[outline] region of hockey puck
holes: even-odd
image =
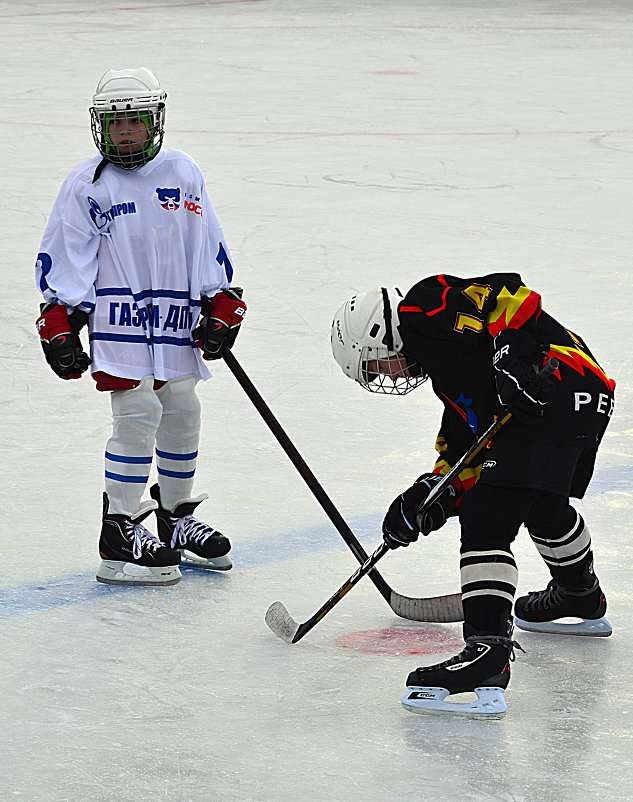
[[[338,637],[335,642],[340,647],[371,654],[411,655],[422,654],[433,654],[459,650],[463,647],[462,639],[452,634],[438,630],[412,627],[392,627],[394,628],[373,629],[349,633]]]

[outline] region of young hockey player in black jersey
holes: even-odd
[[[332,351],[343,372],[369,391],[404,395],[428,378],[445,408],[436,444],[439,456],[432,472],[423,474],[391,504],[383,522],[383,538],[390,547],[406,546],[443,525],[450,516],[458,514],[461,528],[460,568],[466,649],[447,662],[415,670],[408,676],[403,705],[414,712],[450,712],[501,717],[506,709],[503,693],[508,684],[514,651],[512,609],[517,583],[517,567],[510,547],[523,523],[553,576],[547,588],[515,600],[516,626],[531,631],[607,636],[612,630],[605,617],[606,601],[594,571],[590,535],[584,520],[569,502],[569,497],[582,498],[591,479],[597,450],[613,410],[614,382],[608,378],[583,341],[541,309],[541,296],[527,288],[518,274],[492,274],[469,280],[441,274],[420,281],[403,297],[400,291],[385,288],[356,295],[339,309],[332,325]],[[513,416],[492,440],[478,465],[465,469],[429,509],[418,513],[432,488],[502,411],[510,410]],[[474,703],[445,702],[447,695],[475,690],[478,698]],[[540,371],[551,357],[559,362],[554,374]],[[581,621],[573,625],[558,621],[569,616]]]

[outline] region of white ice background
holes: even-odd
[[[52,0],[48,2],[0,2],[1,284],[0,390],[2,438],[0,616],[0,799],[52,801],[361,800],[611,801],[633,799],[631,656],[631,542],[633,282],[633,4],[628,0],[219,0],[186,2]],[[507,697],[508,714],[499,722],[430,719],[405,712],[399,702],[409,670],[456,652],[374,654],[341,647],[339,638],[378,629],[406,630],[368,580],[361,583],[296,646],[275,639],[263,621],[268,604],[280,599],[298,620],[308,619],[357,567],[353,557],[224,364],[201,389],[203,427],[196,491],[211,494],[199,514],[232,538],[235,569],[225,576],[189,570],[174,588],[124,589],[96,585],[104,447],[110,428],[109,400],[90,381],[60,382],[45,365],[33,326],[40,300],[33,279],[33,262],[54,197],[70,168],[94,152],[87,110],[97,79],[106,69],[144,65],[154,70],[169,93],[166,144],[189,152],[202,166],[250,308],[234,352],[368,552],[379,544],[381,516],[392,498],[432,464],[440,407],[427,386],[400,400],[370,396],[344,377],[329,355],[329,327],[334,310],[355,291],[388,284],[407,288],[425,275],[519,271],[554,316],[583,334],[617,385],[617,404],[582,511],[591,530],[614,633],[608,640],[524,634]],[[396,591],[419,597],[458,590],[458,531],[453,523],[418,544],[385,557],[379,568]],[[516,543],[521,592],[544,587],[548,575],[524,530]],[[421,641],[461,633],[457,625],[418,625]]]

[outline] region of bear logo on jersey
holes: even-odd
[[[178,210],[180,203],[180,188],[156,188],[156,192],[160,203],[163,208],[170,211]]]

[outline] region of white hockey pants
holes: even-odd
[[[158,478],[162,504],[171,511],[179,500],[191,498],[200,436],[200,403],[195,391],[197,377],[190,375],[169,381],[155,391],[153,376],[145,377],[137,388],[112,392],[113,432],[106,446],[105,463],[105,489],[110,501],[110,513],[132,515],[137,512],[149,477],[154,450],[156,450]]]

